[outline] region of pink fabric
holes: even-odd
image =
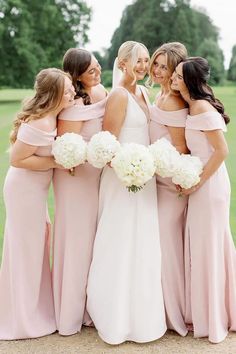
[[[184,255],[183,251],[184,245],[184,236],[185,214],[188,200],[187,196],[179,198],[175,187],[170,178],[163,178],[156,176],[157,186],[158,212],[159,218],[161,247],[162,253],[162,282],[167,323],[168,328],[174,330],[184,337],[188,333],[184,321],[185,306],[184,281]],[[171,138],[168,130],[168,126],[175,127],[185,127],[188,110],[184,109],[177,111],[164,111],[155,106],[151,106],[151,112],[150,131],[151,143],[153,143],[158,139],[164,137],[171,142]]]
[[[98,194],[101,169],[96,169],[87,163],[75,168],[75,175],[71,176],[67,170],[55,169],[53,181],[55,197],[55,216],[54,239],[53,272],[53,282],[54,294],[57,328],[60,334],[69,335],[79,332],[83,323],[89,324],[91,321],[85,311],[86,305],[86,290],[88,273],[91,261],[93,245],[96,230],[98,203]],[[70,117],[70,120],[78,121],[83,120],[81,134],[87,142],[93,135],[101,130],[106,100],[103,100],[97,103],[83,107],[79,106],[75,106],[64,111],[61,117]]]
[[[229,330],[236,331],[236,252],[230,230],[229,220],[230,198],[230,183],[227,171],[224,162],[218,169],[197,191],[190,195],[187,215],[185,245],[186,285],[186,322],[193,323],[195,337],[208,337],[210,342],[217,343],[223,340],[226,336]],[[205,164],[212,155],[213,149],[209,143],[206,135],[203,131],[197,130],[197,127],[202,130],[219,129],[220,123],[224,129],[224,125],[220,114],[213,112],[207,112],[202,114],[193,116],[188,116],[186,127],[186,137],[187,143],[192,155],[198,156]]]
[[[26,123],[22,123],[20,127],[17,135],[17,139],[27,144],[35,146],[47,146],[51,145],[56,135],[56,130],[52,132],[46,132],[38,129]]]
[[[81,105],[75,104],[74,106],[64,109],[59,116],[58,119],[62,120],[75,121],[88,121],[99,118],[102,119],[104,114],[104,108],[106,103],[107,97],[102,100],[91,105]]]
[[[188,118],[186,122],[186,129],[199,130],[207,131],[208,130],[215,130],[219,129],[225,131],[223,132],[227,131],[225,122],[220,113],[212,111],[213,112],[206,112],[192,116],[188,115]]]
[[[4,198],[6,209],[6,221],[4,239],[2,263],[0,273],[0,339],[10,340],[15,339],[40,337],[54,332],[56,328],[49,261],[49,252],[50,236],[47,209],[47,195],[52,176],[52,170],[44,171],[35,171],[18,168],[10,167],[5,180],[4,189]],[[56,133],[46,133],[37,129],[36,137],[34,134],[36,130],[24,123],[19,130],[18,138],[24,137],[25,142],[34,145],[43,144],[43,155],[50,155],[52,142]],[[38,147],[38,155],[42,147]]]
[[[176,127],[185,127],[186,123],[187,113],[188,115],[188,110],[187,108],[175,111],[166,111],[162,110],[158,107],[156,105],[152,105],[154,106],[151,106],[151,121],[158,123],[165,126]]]

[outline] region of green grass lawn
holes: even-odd
[[[32,90],[19,90],[15,89],[13,90],[0,90],[0,258],[1,256],[2,240],[4,228],[5,214],[2,192],[4,180],[8,167],[8,155],[7,151],[9,134],[11,129],[12,121],[14,118],[16,113],[20,108],[22,99],[28,97],[32,94]],[[236,138],[235,140],[236,132],[236,86],[225,87],[217,87],[214,89],[216,96],[221,99],[225,106],[227,112],[231,118],[231,122],[228,127],[228,132],[226,135],[230,150],[229,156],[226,162],[230,176],[232,189],[231,206],[231,225],[235,243],[236,245],[236,162]],[[53,201],[52,192],[50,192],[49,200],[50,212],[53,213]],[[152,92],[152,98],[153,98],[157,90],[155,88]]]

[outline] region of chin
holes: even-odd
[[[140,76],[142,75],[138,75],[137,77],[136,75],[136,80],[139,81],[144,79],[145,77],[145,75]]]
[[[99,85],[101,83],[101,79],[97,79],[99,80],[96,80],[95,85]]]

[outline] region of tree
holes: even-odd
[[[232,49],[232,56],[231,58],[227,76],[228,80],[235,81],[236,81],[236,45],[234,45]]]
[[[137,0],[131,5],[127,6],[124,12],[119,26],[114,33],[111,42],[111,46],[108,50],[108,66],[111,68],[119,47],[125,40],[135,40],[144,43],[152,54],[157,47],[166,42],[175,41],[179,41],[186,45],[190,55],[197,55],[199,47],[205,38],[211,39],[217,43],[219,34],[217,28],[213,25],[211,20],[208,15],[203,12],[199,9],[192,8],[190,5],[190,0],[177,0],[173,1],[165,0],[151,0],[147,1]]]
[[[88,23],[90,19],[90,9],[84,0],[45,0],[42,2],[34,2],[30,0],[0,0],[0,38],[1,42],[0,51],[1,60],[0,77],[0,85],[15,87],[31,87],[36,73],[41,69],[47,67],[61,67],[61,62],[64,52],[70,47],[76,46],[76,44],[83,45],[87,40]]]
[[[218,45],[214,40],[210,39],[205,39],[199,47],[198,50],[198,55],[203,57],[207,59],[209,63],[211,69],[210,76],[210,81],[209,79],[210,84],[217,84],[221,83],[224,78],[225,74],[224,65],[224,58],[222,50],[220,49]]]

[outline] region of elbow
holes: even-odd
[[[11,157],[10,158],[10,165],[17,168],[18,168],[22,167],[20,166],[20,162],[17,160]]]
[[[229,152],[228,146],[226,146],[223,150],[224,159],[228,156]]]
[[[220,156],[222,160],[225,160],[227,157],[229,153],[229,151],[228,146],[224,146],[220,151]]]

